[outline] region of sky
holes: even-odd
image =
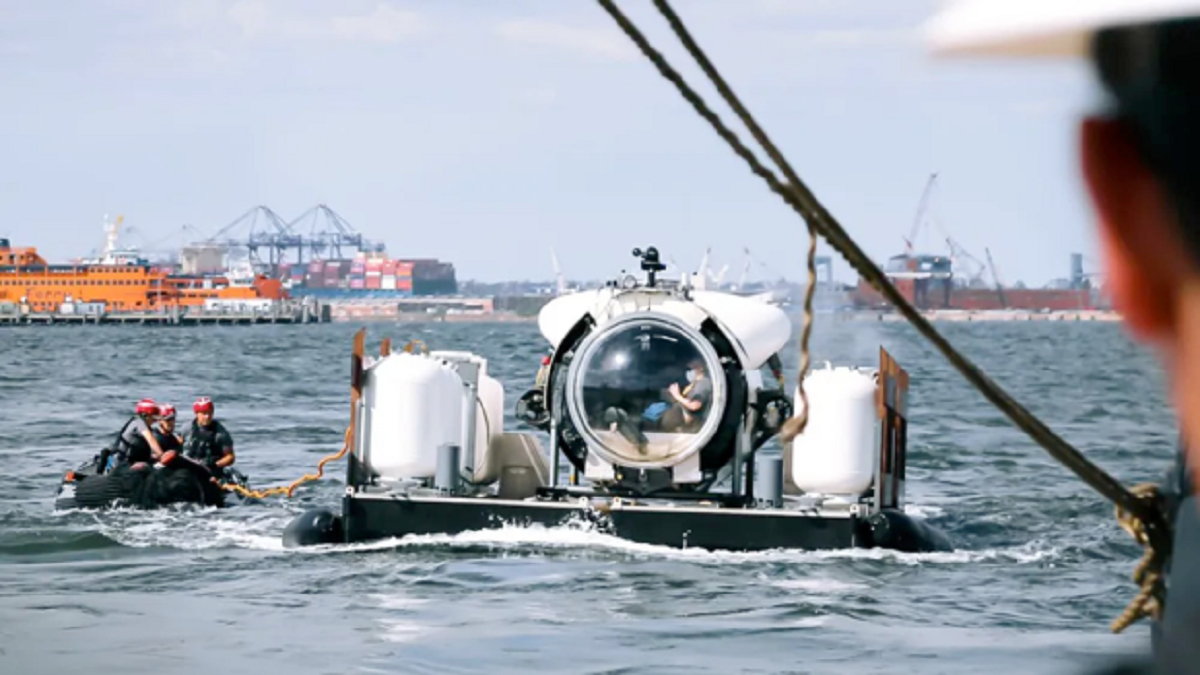
[[[634,266],[633,247],[657,246],[666,258],[693,269],[709,246],[715,268],[729,264],[728,280],[740,275],[748,248],[754,261],[748,280],[803,279],[807,232],[802,220],[756,178],[630,42],[596,2],[581,0],[77,0],[0,0],[0,206],[0,237],[36,247],[53,262],[87,254],[102,245],[102,217],[122,214],[131,244],[173,246],[197,238],[185,223],[211,235],[262,204],[289,220],[324,202],[367,238],[385,242],[392,257],[437,257],[455,263],[460,280],[552,279],[551,248],[569,279],[607,278]],[[932,59],[921,40],[920,27],[937,9],[937,0],[674,0],[693,34],[819,199],[876,262],[902,251],[930,173],[939,173],[916,244],[922,250],[945,254],[948,235],[981,261],[989,250],[1002,281],[1039,285],[1067,275],[1070,252],[1083,252],[1089,272],[1096,269],[1092,214],[1078,176],[1077,119],[1098,101],[1088,68],[1077,62],[963,62]],[[618,3],[739,135],[748,139],[648,0]],[[822,241],[839,280],[854,281],[851,268]]]

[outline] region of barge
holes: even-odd
[[[913,552],[952,550],[946,534],[904,510],[908,414],[908,375],[883,347],[875,367],[818,367],[804,378],[810,417],[805,432],[773,453],[766,446],[803,402],[797,391],[787,392],[779,354],[791,338],[792,324],[782,309],[755,298],[693,288],[686,275],[678,281],[657,278],[665,268],[654,247],[634,251],[646,278],[624,275],[602,288],[559,296],[539,312],[539,328],[549,344],[530,389],[517,400],[514,414],[529,430],[504,430],[505,391],[481,355],[460,351],[430,351],[413,342],[395,353],[385,339],[377,357],[365,354],[365,331],[356,333],[352,355],[350,445],[345,493],[338,509],[313,509],[295,518],[282,533],[285,547],[347,543],[525,525],[560,526],[581,522],[626,540],[655,545],[723,550],[885,548]]]

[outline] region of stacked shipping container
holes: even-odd
[[[313,261],[308,263],[307,272],[304,280],[307,287],[316,288],[324,288],[324,261]]]
[[[313,261],[305,264],[281,265],[279,273],[281,279],[290,279],[295,286],[337,294],[338,289],[391,296],[428,295],[453,295],[458,292],[453,264],[433,259],[391,259],[379,254],[358,253],[353,260]]]
[[[384,260],[381,258],[368,258],[365,264],[365,288],[375,290],[381,289]]]

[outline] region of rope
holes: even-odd
[[[1143,555],[1132,575],[1132,579],[1139,587],[1139,592],[1117,619],[1113,621],[1110,627],[1113,633],[1119,633],[1142,618],[1151,617],[1155,620],[1161,619],[1166,597],[1164,566],[1165,560],[1150,543],[1150,539],[1144,523],[1118,505],[1115,509],[1115,516],[1120,526],[1133,537],[1136,542],[1144,547]],[[1161,509],[1164,497],[1155,483],[1143,483],[1134,487],[1132,492],[1140,498],[1155,502]]]
[[[810,284],[805,300],[805,332],[811,329],[812,316],[811,299],[815,269],[812,259],[816,233],[820,233],[857,272],[875,288],[987,399],[1052,456],[1129,515],[1131,522],[1137,522],[1150,556],[1163,560],[1169,554],[1171,545],[1162,508],[1157,502],[1136,495],[1082,455],[1021,405],[957,350],[909,303],[809,190],[724,80],[666,0],[653,0],[687,50],[787,180],[786,186],[732,132],[611,0],[597,0],[664,78],[671,82],[696,111],[767,186],[806,221],[811,238],[809,264]],[[807,421],[807,405],[796,421],[789,420],[780,435],[785,442],[800,434]],[[807,338],[802,335],[801,398],[808,403],[802,386],[804,371],[809,363]]]
[[[290,499],[297,488],[304,483],[320,479],[323,475],[324,464],[341,459],[350,449],[353,427],[346,429],[343,445],[339,452],[326,456],[318,462],[316,474],[307,474],[288,485],[269,488],[264,490],[250,490],[239,485],[216,481],[223,490],[236,493],[244,497],[258,499],[263,499],[267,497],[281,494]]]

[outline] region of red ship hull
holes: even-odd
[[[1007,288],[1002,290],[953,287],[947,289],[941,280],[929,279],[892,279],[893,283],[908,302],[918,309],[996,310],[1009,309],[1036,311],[1048,310],[1053,311],[1086,310],[1101,309],[1100,299],[1095,291],[1090,289],[1025,289]],[[854,293],[854,304],[861,309],[890,309],[891,305],[872,287],[861,279]]]

